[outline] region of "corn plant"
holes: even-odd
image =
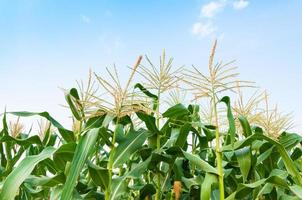
[[[225,64],[214,60],[217,42],[215,40],[208,63],[208,73],[203,72],[200,67],[174,67],[173,59],[167,59],[164,51],[158,63],[141,56],[136,61],[125,84],[120,79],[116,67],[109,69],[106,77],[90,71],[87,83],[79,81],[76,88],[65,90],[66,107],[71,111],[73,126],[67,129],[47,112],[4,112],[2,116],[2,129],[0,133],[0,199],[6,200],[21,199],[99,199],[112,200],[125,199],[129,200],[192,199],[302,199],[302,150],[301,146],[302,138],[299,134],[290,132],[291,124],[290,115],[281,113],[276,106],[271,106],[267,92],[256,92],[249,98],[245,99],[243,91],[254,90],[254,83],[240,80],[233,61]],[[42,119],[38,125],[39,129],[26,129],[21,119],[35,116]],[[10,120],[13,116],[18,116],[15,121]]]

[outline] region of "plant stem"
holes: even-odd
[[[110,200],[110,192],[108,188],[109,188],[109,186],[105,192],[105,200]]]
[[[83,123],[82,119],[77,121],[79,122],[79,127],[79,128],[80,129],[76,130],[75,134],[76,140],[76,142],[79,142],[81,135],[82,128],[83,124],[81,123]]]
[[[119,118],[117,118],[116,124],[112,139],[112,147],[110,151],[109,160],[107,166],[109,176],[109,180],[108,187],[105,192],[105,200],[110,200],[111,187],[112,179],[112,174],[113,162],[113,158],[115,151],[115,144],[117,128],[118,128]]]
[[[192,154],[195,154],[195,147],[196,149],[195,144],[195,136],[192,132]],[[192,174],[196,173],[195,172],[195,166],[192,162]]]
[[[12,158],[10,144],[9,146],[9,141],[5,143],[4,143],[6,151],[7,159],[6,170],[9,171],[10,170],[12,166],[11,167],[11,162]]]
[[[157,184],[156,195],[155,200],[159,200],[161,196],[161,185],[160,174],[161,173],[157,172]],[[159,107],[160,97],[160,93],[161,89],[159,87],[158,92],[158,98],[156,104],[157,102],[156,115],[156,125],[159,130],[159,117],[160,119],[159,112]],[[160,135],[158,132],[157,137],[157,149],[160,149]],[[160,168],[160,162],[159,164],[159,170]]]
[[[216,96],[214,92],[213,93],[213,97],[212,97],[214,113],[215,121],[216,129],[215,127],[216,146],[216,150],[217,168],[219,176],[219,186],[220,200],[224,200],[224,186],[222,161],[222,156],[220,146],[220,140],[219,125],[218,120],[217,105]]]
[[[209,61],[209,69],[211,73],[210,72],[211,85],[212,83],[211,92],[211,100],[214,113],[215,121],[215,127],[216,146],[215,150],[216,149],[215,153],[216,153],[217,166],[217,170],[219,175],[219,186],[220,200],[224,200],[224,192],[223,173],[222,160],[222,156],[220,146],[220,140],[219,125],[218,121],[217,104],[217,97],[215,91],[215,80],[216,78],[214,74],[216,73],[212,73],[213,67],[213,63],[215,51],[216,49],[217,41],[216,39],[212,49]]]
[[[125,87],[122,93],[120,102],[118,103],[118,107],[117,111],[116,116],[117,117],[116,124],[112,139],[112,145],[113,145],[110,151],[109,160],[107,167],[109,176],[109,183],[105,193],[105,200],[109,200],[110,198],[110,192],[112,180],[112,172],[113,162],[113,158],[115,151],[115,144],[117,128],[119,123],[120,116],[124,101],[127,95],[128,88],[138,67],[139,66],[142,59],[142,55],[141,57],[140,55],[136,63],[133,68],[129,78]]]

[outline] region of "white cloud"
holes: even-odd
[[[202,5],[201,12],[201,16],[204,17],[211,18],[215,16],[218,12],[222,11],[226,4],[224,1],[213,1],[209,3],[203,6]]]
[[[193,34],[201,38],[208,36],[210,36],[214,34],[216,32],[217,28],[218,27],[214,26],[212,22],[210,21],[206,22],[195,22],[197,23],[193,24],[192,31]]]
[[[217,14],[227,8],[230,9],[241,10],[245,8],[249,5],[249,0],[211,0],[209,3],[205,4],[201,7],[200,19],[194,23],[191,31],[192,31],[193,35],[198,36],[196,37],[201,38],[209,36],[214,36],[221,35],[217,37],[219,37],[224,38],[224,34],[222,33],[217,32],[218,29],[216,25],[216,18],[214,18]]]
[[[237,10],[241,10],[245,8],[249,5],[249,2],[246,0],[240,0],[233,3],[233,8]]]
[[[91,21],[91,20],[88,16],[84,15],[81,15],[81,18],[84,23],[90,23]]]

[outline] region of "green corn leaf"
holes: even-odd
[[[168,155],[163,153],[159,153],[153,152],[151,155],[151,163],[149,165],[149,169],[156,169],[156,166],[161,162],[163,162],[169,165],[173,163],[175,159],[174,160],[174,156]]]
[[[193,178],[187,178],[183,176],[182,176],[181,180],[186,188],[191,188],[193,186],[202,186],[202,184],[204,180],[204,178],[200,176],[197,176]],[[197,195],[200,196],[200,193]]]
[[[170,108],[162,114],[164,116],[162,117],[169,118],[176,118],[181,116],[186,115],[190,113],[188,109],[182,104],[178,104]]]
[[[144,199],[148,196],[151,197],[152,195],[156,193],[156,189],[155,189],[154,185],[150,184],[146,184],[141,190],[140,188],[140,194],[139,199],[142,200],[146,200]]]
[[[289,150],[293,148],[295,146],[302,141],[302,137],[299,135],[295,133],[289,133],[286,132],[282,133],[279,139],[279,143],[283,145],[285,149]]]
[[[153,110],[156,110],[159,105],[157,105],[158,103],[158,96],[157,96],[153,94],[148,90],[144,87],[143,86],[142,84],[138,83],[136,84],[135,84],[134,88],[137,88],[142,91],[145,95],[153,99]]]
[[[89,118],[86,122],[85,125],[85,130],[88,130],[93,128],[97,128],[101,126],[102,126],[102,124],[108,115],[104,115],[106,114],[103,115]]]
[[[210,173],[206,173],[205,178],[202,184],[201,189],[200,199],[205,200],[210,200],[211,198],[212,189],[212,185],[213,183],[217,183],[218,182],[217,178],[218,177]]]
[[[173,166],[174,177],[175,178],[173,179],[178,181],[182,179],[183,176],[184,178],[184,174],[185,172],[183,167],[184,161],[183,163],[184,159],[182,158],[176,158]]]
[[[115,127],[115,131],[116,141],[118,143],[123,143],[121,142],[125,141],[126,136],[124,130],[124,125],[120,124],[117,124]]]
[[[292,160],[294,160],[294,161],[298,159],[302,156],[302,149],[299,147],[297,147],[297,149],[296,147],[291,155]]]
[[[50,128],[51,130],[51,125],[49,125],[47,129],[43,134],[44,134],[42,142],[44,146],[48,146],[46,145],[50,142],[52,135],[51,136],[51,131]],[[56,138],[56,135],[55,136]]]
[[[148,159],[138,164],[130,171],[121,177],[115,178],[112,180],[111,189],[110,199],[119,199],[121,195],[122,195],[128,192],[128,187],[127,179],[131,178],[134,179],[139,179],[140,177],[147,169],[152,160],[151,161],[151,157],[148,158]]]
[[[63,186],[60,185],[52,188],[51,188],[50,192],[50,196],[49,199],[51,200],[55,200],[59,199],[62,191]]]
[[[179,147],[172,147],[166,150],[167,154],[174,156],[183,157],[184,157],[191,162],[190,163],[195,165],[198,169],[208,173],[212,173],[213,174],[218,175],[217,169],[212,166],[207,162],[202,159],[197,155],[195,154],[189,153],[183,150]]]
[[[236,192],[234,192],[231,194],[226,198],[224,199],[227,200],[235,200]]]
[[[215,137],[215,127],[214,130],[206,127],[204,126],[203,125],[202,129],[207,138],[208,141],[212,141]]]
[[[25,117],[29,117],[37,115],[46,118],[54,127],[58,128],[59,131],[61,135],[66,142],[71,142],[75,141],[75,137],[72,131],[70,131],[66,129],[57,121],[52,117],[50,116],[48,112],[31,112],[24,111],[20,112],[8,112],[8,113],[16,116]]]
[[[245,183],[249,174],[249,172],[251,168],[252,163],[251,162],[251,154],[250,147],[245,147],[240,149],[239,149],[235,151],[235,155],[236,155],[243,178],[243,182]]]
[[[294,184],[295,185],[289,186],[289,187],[292,192],[299,198],[302,199],[302,187]]]
[[[152,116],[144,113],[142,112],[136,112],[137,117],[143,121],[148,129],[149,130],[154,133],[159,134],[160,132],[157,127],[156,124],[156,122],[155,117]]]
[[[110,199],[119,199],[121,196],[122,195],[128,192],[127,182],[124,180],[126,180],[126,176],[124,175],[125,176],[114,178],[112,179],[111,188],[112,188],[111,190]]]
[[[108,188],[109,180],[109,174],[108,169],[101,167],[97,166],[91,162],[89,162],[88,167],[89,173],[94,183],[99,186],[104,190],[106,190]]]
[[[256,195],[258,198],[262,195],[270,193],[270,192],[273,188],[273,187],[290,190],[291,191],[296,195],[301,198],[301,196],[299,196],[299,190],[302,191],[300,186],[296,185],[290,186],[286,180],[288,173],[285,171],[274,169],[270,174],[269,178],[264,178],[252,183],[245,184],[241,184],[241,185],[237,191],[235,197],[241,199],[246,197],[253,191],[251,190],[257,191],[256,188],[262,188]]]
[[[235,132],[236,134],[235,122],[234,117],[232,113],[232,110],[230,102],[230,98],[228,96],[224,96],[226,97],[223,97],[220,101],[225,103],[227,107],[227,116],[229,124],[229,126],[228,135],[226,140],[226,144],[229,144],[229,142],[233,145],[235,141]]]
[[[268,158],[271,154],[274,148],[274,146],[270,148],[261,154],[257,157],[257,161],[256,165],[260,164],[261,163]]]
[[[8,135],[4,135],[4,136],[0,138],[0,143],[5,142],[11,142],[11,144],[17,144],[21,146],[24,146],[26,149],[29,145],[33,144],[42,145],[42,143],[39,136],[35,135],[27,138],[22,139],[20,138],[15,138]]]
[[[73,115],[77,120],[81,120],[83,116],[82,115],[81,110],[78,109],[79,106],[79,97],[77,90],[75,88],[71,88],[73,89],[70,89],[68,93],[65,96],[65,98]],[[75,105],[75,103],[78,104],[78,106]]]
[[[62,128],[58,128],[58,130],[62,137],[67,143],[70,142],[75,142],[76,140],[74,133],[72,131]]]
[[[33,116],[38,115],[45,118],[51,122],[51,124],[57,128],[64,128],[63,126],[52,117],[50,116],[48,112],[32,112],[22,111],[20,112],[7,112],[10,114],[22,117],[29,117]]]
[[[66,182],[63,189],[61,199],[63,200],[67,200],[71,199],[73,191],[77,181],[79,175],[83,167],[86,162],[89,155],[91,154],[96,142],[97,138],[98,138],[99,128],[94,128],[84,134],[80,139],[79,143],[76,148],[70,168],[69,173],[67,176]]]
[[[187,151],[182,151],[183,154],[186,159],[187,159],[199,169],[206,172],[218,175],[217,169],[211,166],[210,164],[203,160],[201,158],[196,155],[186,152]]]
[[[139,89],[147,96],[156,100],[159,98],[157,96],[153,94],[144,87],[143,86],[142,84],[138,83],[136,84],[135,84],[134,88],[138,88]]]
[[[100,130],[99,134],[102,140],[110,147],[114,146],[113,145],[110,140],[110,138],[112,135],[108,130],[107,128],[103,127],[101,127]]]
[[[113,157],[113,167],[117,167],[122,164],[129,160],[130,156],[141,147],[147,138],[149,135],[150,137],[150,132],[148,132],[142,129],[137,130],[139,131],[131,130],[129,132],[125,138],[117,147]]]
[[[175,143],[175,146],[179,146],[179,147],[183,148],[186,142],[187,142],[187,138],[190,131],[192,127],[193,126],[189,123],[184,124],[180,129],[179,134],[179,135]]]
[[[6,114],[8,113],[5,111],[3,115],[2,124],[3,130],[1,132],[1,136],[6,135],[8,135],[8,128]]]
[[[60,170],[64,171],[66,163],[67,162],[71,162],[73,158],[77,144],[76,146],[76,143],[66,143],[68,144],[64,144],[58,148],[58,150],[54,153],[53,158],[55,165],[56,163],[56,168],[60,169]]]
[[[28,156],[23,160],[20,163],[7,177],[4,182],[2,190],[0,197],[0,199],[7,200],[14,200],[15,196],[16,196],[20,186],[23,182],[31,173],[37,164],[43,160],[52,156],[55,151],[55,148],[51,147],[46,147],[40,154],[31,156]]]
[[[180,133],[180,129],[178,128],[172,128],[171,131],[171,135],[167,140],[165,143],[165,144],[162,145],[162,148],[169,148],[173,146],[174,145],[176,145],[177,138],[179,137]]]
[[[243,130],[243,133],[245,137],[248,137],[252,135],[252,131],[249,123],[245,117],[240,115],[238,118]]]
[[[32,175],[27,178],[26,179],[24,182],[29,184],[33,186],[39,186],[54,187],[59,184],[63,184],[65,181],[65,174],[64,176],[63,172],[52,177],[44,176],[36,176]]]
[[[275,146],[280,154],[287,170],[293,177],[296,183],[297,184],[302,186],[302,178],[299,172],[294,163],[283,146],[281,144],[274,140],[266,136],[261,133],[256,133],[243,140],[239,141],[234,144],[234,146],[230,145],[225,146],[221,149],[224,151],[227,151],[239,149],[249,145],[254,141],[257,140],[265,140],[269,142]]]

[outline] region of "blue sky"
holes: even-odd
[[[139,54],[148,54],[152,58],[157,59],[164,47],[167,53],[175,58],[175,65],[194,65],[202,67],[206,67],[209,51],[214,38],[218,38],[217,58],[226,61],[235,59],[243,79],[255,81],[259,86],[268,90],[273,102],[277,102],[282,110],[294,112],[298,131],[302,129],[302,107],[301,103],[302,95],[300,91],[302,70],[299,60],[302,55],[302,28],[301,24],[302,14],[302,0],[274,0],[269,1],[243,0],[190,0],[118,1],[101,0],[81,1],[53,0],[0,0],[0,107],[10,110],[23,110],[40,111],[47,110],[60,121],[67,123],[68,110],[58,105],[64,103],[64,96],[59,87],[68,88],[75,85],[75,80],[86,78],[89,68],[99,73],[104,73],[104,68],[116,64],[121,74],[125,74],[127,65],[131,65]]]

